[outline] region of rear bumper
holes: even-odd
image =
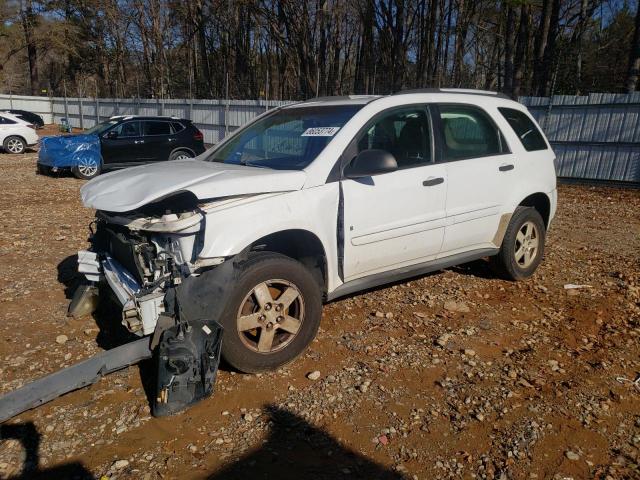
[[[130,331],[140,336],[149,335],[154,331],[159,315],[164,312],[164,302],[165,292],[161,290],[149,292],[142,288],[132,274],[128,271],[107,253],[97,253],[89,251],[78,251],[78,272],[84,275],[88,281],[94,283],[105,282],[122,309],[122,324]]]

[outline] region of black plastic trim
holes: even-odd
[[[486,257],[495,255],[499,252],[499,248],[485,248],[453,255],[439,259],[434,260],[381,273],[371,275],[344,283],[327,295],[328,301],[382,285],[422,275],[439,270],[480,259]]]

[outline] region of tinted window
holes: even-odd
[[[426,110],[421,107],[410,107],[410,108],[394,110],[378,119],[357,139],[358,153],[368,149],[379,149],[388,151],[395,156],[399,168],[415,166],[431,162],[431,139],[429,122]]]
[[[100,123],[89,129],[84,132],[86,134],[95,134],[99,135],[114,125],[118,123],[118,120],[110,120]]]
[[[5,124],[5,125],[9,124],[13,124],[17,123],[15,121],[5,117],[1,116],[0,117],[0,124]]]
[[[440,105],[439,109],[443,132],[443,160],[447,161],[501,154],[503,152],[501,134],[485,112],[475,107],[460,105]]]
[[[141,136],[140,129],[140,122],[136,121],[131,121],[129,122],[125,122],[117,126],[114,130],[118,132],[118,137],[136,137]]]
[[[170,126],[170,122],[158,121],[147,121],[143,123],[145,124],[144,131],[144,135],[168,135],[171,133]]]
[[[500,108],[498,109],[510,125],[527,151],[531,151],[544,150],[548,148],[545,140],[543,136],[532,120],[523,112],[514,109],[504,108]]]
[[[363,106],[359,105],[343,105],[339,106],[317,106],[285,108],[274,112],[250,124],[214,150],[207,160],[213,161],[279,169],[303,169],[312,162],[345,124]]]
[[[173,133],[177,133],[181,131],[185,128],[183,124],[179,122],[172,122],[171,125],[172,125]]]

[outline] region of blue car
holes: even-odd
[[[77,177],[83,179],[92,179],[107,169],[119,168],[161,161],[192,158],[204,152],[203,134],[189,120],[163,117],[118,116],[97,125],[81,134],[46,137],[42,139],[38,159],[38,172],[44,174],[68,169]]]

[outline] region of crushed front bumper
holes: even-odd
[[[118,262],[107,253],[97,253],[89,251],[78,251],[78,271],[84,275],[89,282],[94,285],[103,281],[107,284],[115,298],[122,308],[122,324],[130,331],[140,336],[150,335],[154,332],[159,315],[164,312],[164,301],[165,293],[160,289],[150,292],[143,289],[133,275],[129,272]]]

